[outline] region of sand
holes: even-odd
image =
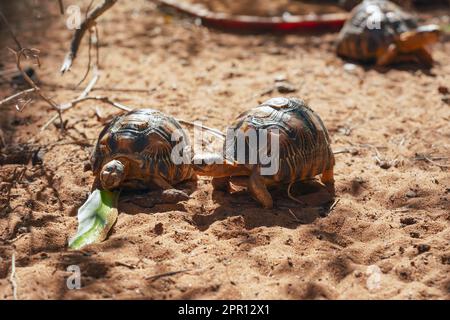
[[[336,188],[339,201],[331,211],[316,202],[320,188],[302,185],[294,188],[294,195],[302,195],[310,204],[305,208],[290,200],[283,189],[274,192],[276,209],[264,211],[245,191],[230,195],[213,191],[208,177],[179,187],[190,192],[191,199],[174,205],[158,205],[148,208],[141,202],[134,204],[124,198],[120,202],[118,220],[107,240],[79,251],[67,250],[67,239],[77,230],[76,210],[86,199],[93,179],[92,172],[84,170],[94,141],[103,126],[95,108],[105,117],[120,112],[110,106],[89,102],[63,113],[67,131],[62,132],[53,124],[41,133],[40,129],[54,113],[45,103],[35,98],[22,112],[2,106],[1,127],[6,144],[15,146],[31,142],[44,147],[34,163],[0,165],[1,188],[0,235],[0,299],[13,299],[11,258],[15,254],[15,280],[18,299],[408,299],[450,299],[450,179],[448,170],[450,153],[450,109],[444,98],[445,86],[450,87],[450,44],[448,35],[434,47],[435,67],[428,71],[409,65],[381,71],[347,63],[336,56],[333,44],[337,34],[307,36],[245,35],[226,34],[196,26],[189,21],[163,16],[150,1],[140,0],[118,4],[99,20],[101,73],[97,88],[135,88],[144,91],[92,91],[130,106],[155,108],[184,119],[202,121],[206,125],[223,130],[238,114],[279,93],[273,87],[277,78],[285,78],[297,91],[290,94],[305,99],[322,118],[330,132],[333,150],[349,150],[336,156]],[[74,90],[68,89],[82,78],[87,65],[87,45],[83,48],[70,73],[61,77],[58,72],[71,36],[53,0],[45,2],[47,9],[28,0],[8,16],[24,46],[40,48],[42,66],[37,72],[45,90],[55,101],[62,102],[75,98],[87,83]],[[14,68],[14,61],[4,45],[15,46],[2,28],[1,69]],[[81,289],[69,290],[66,284],[72,264],[81,270]],[[0,90],[2,98],[14,92],[8,85],[2,84]],[[424,12],[421,17],[428,22],[442,21]],[[56,84],[67,88],[51,87],[47,84]]]

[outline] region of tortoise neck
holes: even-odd
[[[432,32],[426,32],[409,31],[407,32],[401,33],[397,42],[397,45],[400,51],[404,53],[410,53],[425,47],[428,45],[432,44],[438,40],[438,36]]]

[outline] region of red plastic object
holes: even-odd
[[[338,13],[334,14],[312,15],[277,17],[261,17],[255,16],[233,15],[222,13],[216,13],[199,7],[195,5],[185,3],[181,3],[175,0],[156,0],[160,5],[171,8],[179,12],[200,20],[202,25],[209,27],[221,29],[234,32],[279,32],[288,33],[298,31],[311,31],[321,29],[339,30],[343,26],[349,15]]]

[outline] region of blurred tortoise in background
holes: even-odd
[[[390,1],[380,0],[366,0],[353,9],[348,20],[341,31],[338,38],[337,51],[338,55],[347,58],[364,62],[371,62],[375,61],[378,66],[385,66],[393,63],[404,62],[419,62],[427,67],[431,67],[433,62],[432,56],[426,47],[438,41],[439,40],[440,30],[437,25],[418,26],[415,18]]]
[[[172,150],[177,146],[180,152],[190,147],[187,135],[178,122],[173,118],[155,110],[149,109],[140,109],[131,111],[115,118],[108,124],[104,128],[101,132],[91,158],[91,165],[96,178],[94,185],[100,184],[103,189],[110,190],[119,188],[132,189],[144,189],[155,187],[165,190],[172,189],[174,185],[183,181],[192,179],[196,176],[190,164],[175,164],[171,156]]]
[[[330,146],[330,140],[327,130],[318,115],[302,101],[294,98],[273,98],[250,110],[240,115],[232,126],[228,130],[227,138],[224,144],[225,157],[217,154],[198,154],[194,156],[194,168],[198,175],[212,176],[214,189],[230,191],[230,182],[236,185],[246,186],[253,197],[266,208],[273,208],[273,201],[267,187],[289,184],[288,195],[295,200],[290,194],[290,188],[294,182],[311,179],[322,173],[321,181],[334,196],[334,182],[333,169],[335,162],[334,156]],[[249,161],[251,152],[263,150],[277,161],[278,165],[275,172],[269,173],[263,173],[264,169],[269,169],[269,163],[263,163],[259,155],[256,162]],[[278,143],[278,154],[273,149],[271,142],[274,138]],[[256,142],[250,138],[250,130],[256,133]],[[239,157],[244,149],[246,159],[242,162]],[[262,139],[259,135],[265,129],[267,139]],[[239,138],[244,136],[243,143],[239,143]]]
[[[416,5],[448,5],[450,4],[450,0],[392,0],[392,2],[403,7],[408,9],[412,8]],[[347,10],[350,10],[362,2],[362,0],[339,0],[338,2],[340,6]]]

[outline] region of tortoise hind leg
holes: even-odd
[[[334,171],[332,166],[330,169],[327,169],[322,172],[321,178],[321,182],[325,185],[327,189],[333,197],[335,194],[334,175]]]
[[[258,202],[262,204],[263,207],[269,209],[273,208],[273,201],[271,196],[261,176],[258,172],[255,166],[250,176],[248,184],[248,189],[250,193]]]

